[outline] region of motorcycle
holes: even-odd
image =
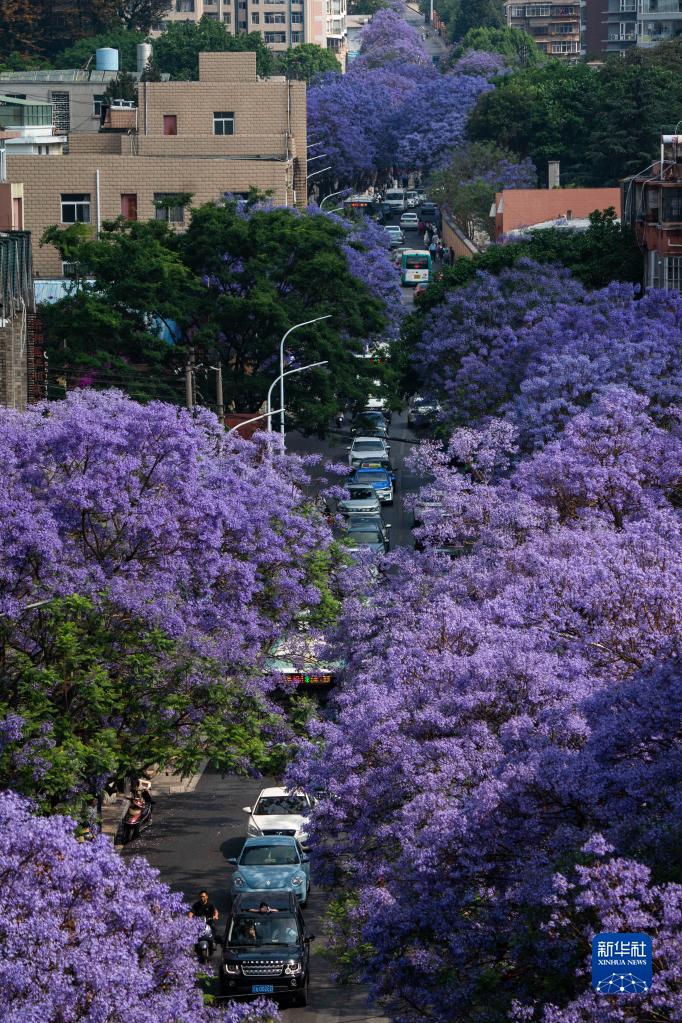
[[[212,957],[216,947],[216,939],[210,923],[207,919],[203,931],[200,935],[195,945],[195,949],[201,962],[205,963],[209,962]]]
[[[344,423],[345,419],[344,417],[344,413],[340,411],[336,414],[335,418],[335,422],[337,427],[341,427]]]
[[[128,797],[130,804],[122,821],[122,844],[127,844],[135,838],[144,830],[152,824],[152,811],[153,803],[149,791],[152,784],[148,781],[144,780],[139,782],[138,788]]]

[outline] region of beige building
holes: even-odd
[[[580,2],[544,2],[520,3],[516,0],[506,0],[505,4],[507,23],[509,27],[522,29],[532,36],[538,47],[550,57],[576,63],[580,55],[581,47],[581,25]]]
[[[116,77],[117,71],[83,70],[32,70],[20,72],[0,72],[0,93],[8,97],[15,97],[21,100],[52,104],[53,124],[56,133],[67,135],[71,132],[98,132],[100,125],[100,116],[105,93],[108,86]]]
[[[23,185],[23,228],[33,233],[36,277],[58,277],[68,273],[54,248],[36,244],[47,227],[54,224],[89,223],[98,231],[103,222],[122,216],[130,220],[155,218],[167,220],[180,229],[189,217],[179,198],[191,193],[195,205],[221,198],[225,193],[246,194],[252,187],[272,192],[275,202],[284,205],[306,205],[306,84],[279,79],[257,80],[255,53],[201,53],[199,82],[141,83],[137,108],[111,108],[106,123],[108,130],[98,134],[71,133],[69,154],[46,160],[29,156],[7,156],[7,182]]]
[[[335,50],[345,50],[345,28],[346,0],[169,0],[169,9],[163,16],[156,30],[161,32],[170,24],[177,22],[197,21],[204,17],[221,21],[235,35],[242,32],[259,32],[268,46],[275,52],[285,51],[289,47],[304,43],[312,43]]]

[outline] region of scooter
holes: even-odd
[[[195,949],[199,957],[200,961],[205,963],[209,962],[212,957],[216,947],[216,942],[213,930],[209,921],[206,919],[204,929],[195,945]]]
[[[152,824],[152,811],[153,803],[150,794],[151,783],[147,780],[141,780],[135,792],[129,798],[130,804],[123,819],[122,828],[122,844],[127,844],[135,838],[144,830]]]
[[[337,427],[341,427],[344,423],[345,419],[343,411],[339,411],[335,417],[335,422]]]

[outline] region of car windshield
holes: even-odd
[[[362,475],[363,480],[366,480],[372,482],[378,482],[387,483],[387,474],[382,471],[374,471],[374,472],[370,470]]]
[[[355,541],[361,543],[375,543],[380,541],[379,531],[370,527],[363,527],[359,528],[353,528],[349,530],[349,536]]]
[[[374,450],[379,449],[383,451],[383,446],[375,440],[362,440],[354,442],[353,449],[357,451],[368,450]]]
[[[270,846],[260,845],[245,848],[239,861],[240,866],[260,866],[293,865],[299,863],[298,854],[294,846],[286,845],[276,845]]]
[[[281,815],[296,814],[300,815],[308,812],[309,807],[305,796],[299,795],[276,795],[274,796],[262,796],[258,801],[254,810],[254,816],[267,815]]]
[[[228,938],[228,944],[233,947],[255,947],[266,944],[291,944],[300,940],[300,933],[296,917],[290,913],[273,911],[267,912],[252,911],[252,912],[237,915],[231,922]]]
[[[350,500],[361,500],[372,499],[374,496],[374,492],[372,488],[368,487],[349,487]]]

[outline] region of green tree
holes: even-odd
[[[526,32],[517,28],[511,28],[505,25],[501,27],[477,27],[469,29],[455,52],[455,57],[460,56],[468,50],[477,50],[500,53],[506,57],[510,65],[517,65],[523,67],[532,66],[545,62],[545,56],[536,44],[532,36]]]
[[[47,229],[41,243],[55,245],[63,260],[75,266],[78,278],[71,293],[55,304],[42,307],[51,370],[73,386],[83,380],[96,386],[119,385],[137,399],[159,398],[172,401],[181,400],[180,380],[173,372],[173,349],[159,335],[162,327],[166,335],[175,336],[176,323],[189,321],[195,286],[194,278],[175,253],[175,239],[167,222],[155,219],[148,221],[105,223],[99,240],[94,240],[90,229],[82,225]]]
[[[263,770],[270,766],[264,733],[273,718],[256,695],[248,693],[242,683],[227,679],[215,662],[192,655],[158,629],[154,629],[109,605],[97,608],[86,598],[75,596],[53,602],[19,629],[16,623],[0,622],[0,649],[3,661],[3,688],[0,697],[0,718],[17,714],[24,720],[20,749],[34,748],[32,757],[17,757],[12,745],[0,749],[0,783],[38,800],[41,811],[68,812],[80,817],[108,779],[124,778],[159,763],[188,775],[208,756],[221,771],[238,770],[245,761]],[[39,776],[35,774],[35,755],[43,762]]]
[[[353,15],[374,15],[377,11],[389,6],[387,0],[349,0],[348,5],[348,14]]]
[[[506,23],[503,0],[460,0],[458,12],[449,25],[449,34],[452,41],[460,41],[472,29],[489,27],[494,28],[502,28]]]
[[[136,101],[137,97],[137,85],[136,81],[128,71],[122,70],[117,73],[116,78],[109,82],[105,91],[105,95],[108,101],[117,100]]]
[[[458,226],[473,240],[477,233],[486,232],[492,236],[493,220],[489,213],[497,191],[504,187],[505,169],[515,164],[518,158],[514,153],[494,144],[495,143],[471,143],[454,152],[448,166],[434,176],[429,192],[439,204],[447,206]],[[533,169],[529,167],[523,180],[524,187],[532,187]]]
[[[252,51],[256,53],[257,71],[260,76],[271,76],[274,66],[274,59],[270,50],[265,46],[261,34],[254,32],[233,37],[223,23],[203,17],[199,23],[185,22],[171,24],[154,44],[154,58],[161,72],[168,73],[173,80],[198,80],[198,56],[200,52],[235,52]]]
[[[266,209],[252,208],[248,216],[241,215],[235,202],[226,202],[221,206],[207,204],[194,211],[188,231],[177,239],[182,260],[200,280],[209,280],[212,286],[203,291],[192,329],[193,342],[203,359],[220,359],[227,370],[224,379],[226,400],[242,411],[259,407],[278,371],[278,341],[291,325],[331,313],[331,319],[296,331],[290,346],[300,364],[327,359],[330,366],[291,377],[287,384],[287,407],[304,430],[323,431],[340,402],[365,400],[372,379],[382,371],[369,360],[355,358],[362,352],[364,339],[380,332],[386,323],[382,304],[350,273],[345,252],[346,228],[322,215],[301,215],[287,208]]]
[[[318,45],[309,43],[304,43],[295,47],[288,48],[286,52],[277,57],[277,70],[290,79],[304,80],[309,84],[315,76],[331,71],[341,73],[341,66],[332,51]]]
[[[119,69],[131,72],[136,70],[136,46],[146,41],[145,33],[125,29],[120,26],[96,35],[80,39],[56,55],[53,62],[56,68],[83,68],[92,59],[91,68],[94,68],[94,54],[97,49],[103,47],[111,47],[117,49],[119,53]]]

